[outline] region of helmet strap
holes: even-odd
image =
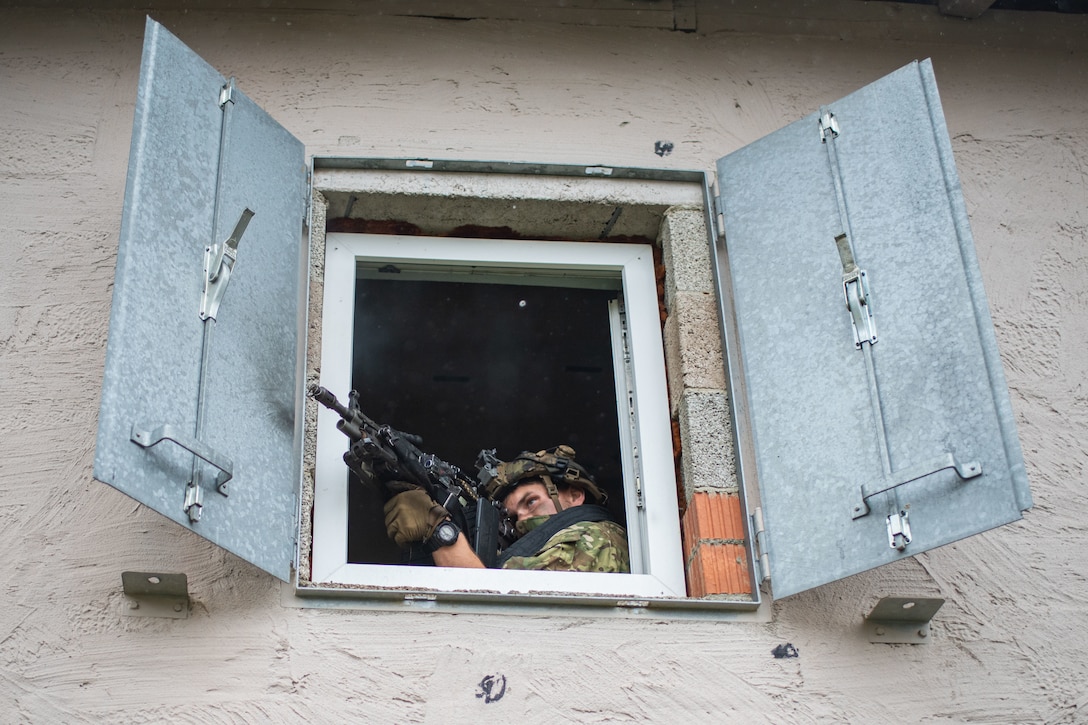
[[[557,513],[564,510],[558,495],[558,489],[549,474],[542,474],[540,476],[544,483],[546,489],[555,506]]]

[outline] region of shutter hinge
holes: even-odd
[[[769,558],[766,540],[766,532],[761,508],[757,507],[750,517],[752,530],[754,535],[753,548],[754,555],[753,559],[756,566],[756,580],[762,583],[770,582],[770,575]]]
[[[821,142],[826,143],[829,137],[833,139],[839,136],[840,132],[838,123],[833,113],[827,111],[819,118],[819,126]]]
[[[311,168],[307,167],[305,170],[304,183],[302,191],[304,199],[303,212],[303,223],[306,228],[309,228],[311,223],[312,201],[313,190],[312,185],[313,181]]]
[[[725,232],[724,215],[718,182],[715,178],[710,188],[710,193],[713,206],[711,210],[714,222],[714,227],[711,231],[715,234],[715,239],[710,241],[716,244],[717,240],[724,236]]]

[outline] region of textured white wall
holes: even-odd
[[[142,13],[0,9],[0,401],[0,546],[6,554],[0,586],[0,718],[11,722],[180,721],[545,722],[579,721],[742,722],[875,721],[1071,722],[1088,718],[1088,586],[1085,582],[1088,336],[1088,16],[988,14],[974,24],[940,18],[929,8],[842,2],[805,6],[805,21],[700,12],[700,33],[511,20],[460,21],[315,12],[157,12],[154,16],[266,107],[315,153],[534,160],[711,169],[716,158],[916,58],[933,57],[1026,455],[1036,505],[1023,522],[776,603],[770,624],[306,610],[281,607],[279,583],[91,478],[95,425],[143,22]],[[861,634],[860,619],[882,595],[944,596],[928,647],[871,645]],[[185,571],[194,605],[188,620],[121,618],[121,570]],[[506,678],[503,698],[487,703],[479,684],[489,674]],[[789,641],[800,656],[775,660],[770,650]],[[655,141],[673,142],[671,156],[654,155]],[[869,20],[843,21],[852,7]]]

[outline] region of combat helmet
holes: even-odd
[[[530,479],[540,479],[544,484],[558,511],[563,510],[558,498],[558,484],[564,484],[580,489],[585,493],[587,502],[602,505],[607,502],[607,493],[600,488],[584,467],[574,461],[575,451],[570,446],[561,445],[556,447],[534,452],[524,451],[510,461],[501,461],[495,457],[495,449],[481,451],[477,463],[479,467],[478,479],[480,483],[479,491],[490,500],[500,503],[516,486]]]

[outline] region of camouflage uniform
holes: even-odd
[[[540,551],[531,556],[512,557],[503,564],[503,569],[628,573],[630,569],[628,546],[624,528],[618,524],[610,521],[583,521],[564,528],[550,538]],[[550,516],[538,516],[526,520],[518,527],[524,529],[526,533],[546,521]]]

